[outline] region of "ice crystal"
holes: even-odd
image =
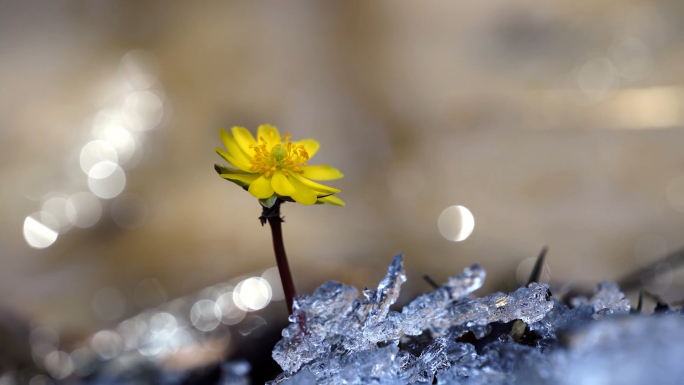
[[[631,305],[615,283],[601,282],[591,299],[579,297],[570,300],[571,307],[551,295],[548,286],[534,283],[510,293],[494,293],[481,298],[467,298],[469,294],[482,286],[487,273],[477,265],[471,266],[436,290],[418,297],[398,312],[389,310],[398,298],[400,286],[406,279],[400,254],[392,262],[386,276],[376,290],[364,289],[365,299],[359,300],[357,289],[335,282],[326,282],[310,296],[298,296],[290,326],[283,331],[283,339],[274,347],[273,356],[285,371],[270,384],[398,384],[421,383],[456,384],[571,384],[590,383],[613,384],[684,384],[684,370],[680,364],[684,354],[684,322],[681,311],[664,311],[657,317],[627,316]]]
[[[530,325],[530,329],[537,332],[544,338],[556,338],[556,332],[560,330],[567,329],[573,326],[580,326],[585,324],[593,319],[594,311],[593,306],[587,305],[579,305],[575,308],[571,308],[561,302],[554,299],[554,307],[543,319]]]
[[[486,332],[487,325],[493,322],[508,322],[519,319],[529,323],[540,320],[553,306],[547,285],[533,284],[509,294],[497,293],[481,298],[472,299],[465,297],[482,286],[487,273],[477,264],[469,267],[433,292],[420,296],[398,312],[388,310],[398,297],[401,284],[406,281],[402,255],[398,255],[391,263],[387,274],[376,290],[366,289],[362,292],[366,298],[359,301],[357,289],[335,282],[326,282],[310,296],[303,295],[296,298],[290,326],[283,331],[283,338],[274,348],[273,357],[286,372],[274,382],[294,381],[306,375],[296,374],[303,366],[315,376],[317,383],[363,383],[396,380],[400,383],[432,381],[436,373],[446,370],[466,356],[473,362],[474,349],[472,345],[454,341],[465,331],[474,329],[481,338]],[[415,355],[399,348],[402,338],[409,338],[403,346],[418,344],[410,339],[424,334],[430,337],[431,342]]]
[[[600,319],[607,315],[618,314],[628,314],[630,310],[630,301],[624,298],[624,293],[620,291],[619,286],[612,282],[603,281],[598,284],[597,290],[590,302],[593,306],[595,313],[593,317],[596,319]]]

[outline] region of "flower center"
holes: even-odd
[[[277,144],[279,145],[274,146],[272,150],[274,157],[277,162],[279,162],[288,157],[288,153],[287,152],[282,146],[283,145]]]
[[[262,137],[259,138],[260,144],[254,145],[250,145],[250,148],[254,148],[255,154],[251,161],[251,170],[259,173],[267,177],[271,177],[276,170],[281,169],[286,176],[290,172],[299,173],[303,173],[302,167],[306,166],[306,161],[310,158],[304,146],[300,144],[296,144],[290,141],[291,137],[288,131],[285,136],[280,138],[278,142],[269,148],[269,143]]]

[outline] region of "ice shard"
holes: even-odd
[[[358,290],[337,282],[326,282],[310,296],[298,296],[290,326],[282,331],[283,339],[274,347],[273,356],[285,371],[269,384],[307,385],[312,384],[407,384],[416,383],[506,385],[523,384],[539,385],[593,383],[610,384],[684,384],[684,370],[680,364],[684,356],[684,320],[681,309],[662,312],[653,317],[629,315],[630,303],[615,283],[601,282],[591,299],[577,297],[569,300],[570,305],[552,296],[547,285],[533,283],[512,293],[495,293],[479,298],[467,297],[483,285],[487,273],[477,265],[471,266],[434,291],[417,297],[399,312],[388,310],[397,300],[401,285],[406,279],[400,254],[392,262],[387,274],[376,290],[364,289],[364,299],[358,299]]]

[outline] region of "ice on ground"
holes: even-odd
[[[418,297],[398,312],[389,309],[399,296],[400,287],[406,280],[401,254],[391,262],[387,275],[374,290],[363,290],[364,299],[359,299],[355,288],[336,282],[326,282],[310,296],[304,295],[296,298],[290,326],[283,330],[283,337],[274,348],[273,357],[285,371],[270,384],[397,384],[420,383],[459,384],[553,384],[560,383],[645,384],[648,376],[663,384],[676,383],[684,369],[676,369],[684,356],[684,320],[674,310],[660,317],[629,316],[630,304],[616,284],[602,281],[591,299],[576,298],[569,306],[552,297],[548,285],[534,283],[510,293],[495,293],[479,298],[466,297],[483,285],[487,273],[478,265],[470,266],[436,290]],[[630,368],[619,370],[620,360],[629,363]],[[656,353],[658,344],[668,346]],[[660,371],[644,369],[653,368],[666,368]]]

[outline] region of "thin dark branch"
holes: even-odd
[[[440,286],[432,277],[428,275],[424,275],[423,278],[427,283],[435,289],[435,290],[440,288]]]
[[[527,285],[534,282],[539,282],[541,275],[543,270],[545,257],[548,250],[548,246],[544,246],[539,255],[536,261],[533,269],[528,281]]]
[[[643,290],[639,292],[638,303],[637,308],[632,310],[631,313],[634,314],[641,314],[643,305],[643,297],[644,293]]]

